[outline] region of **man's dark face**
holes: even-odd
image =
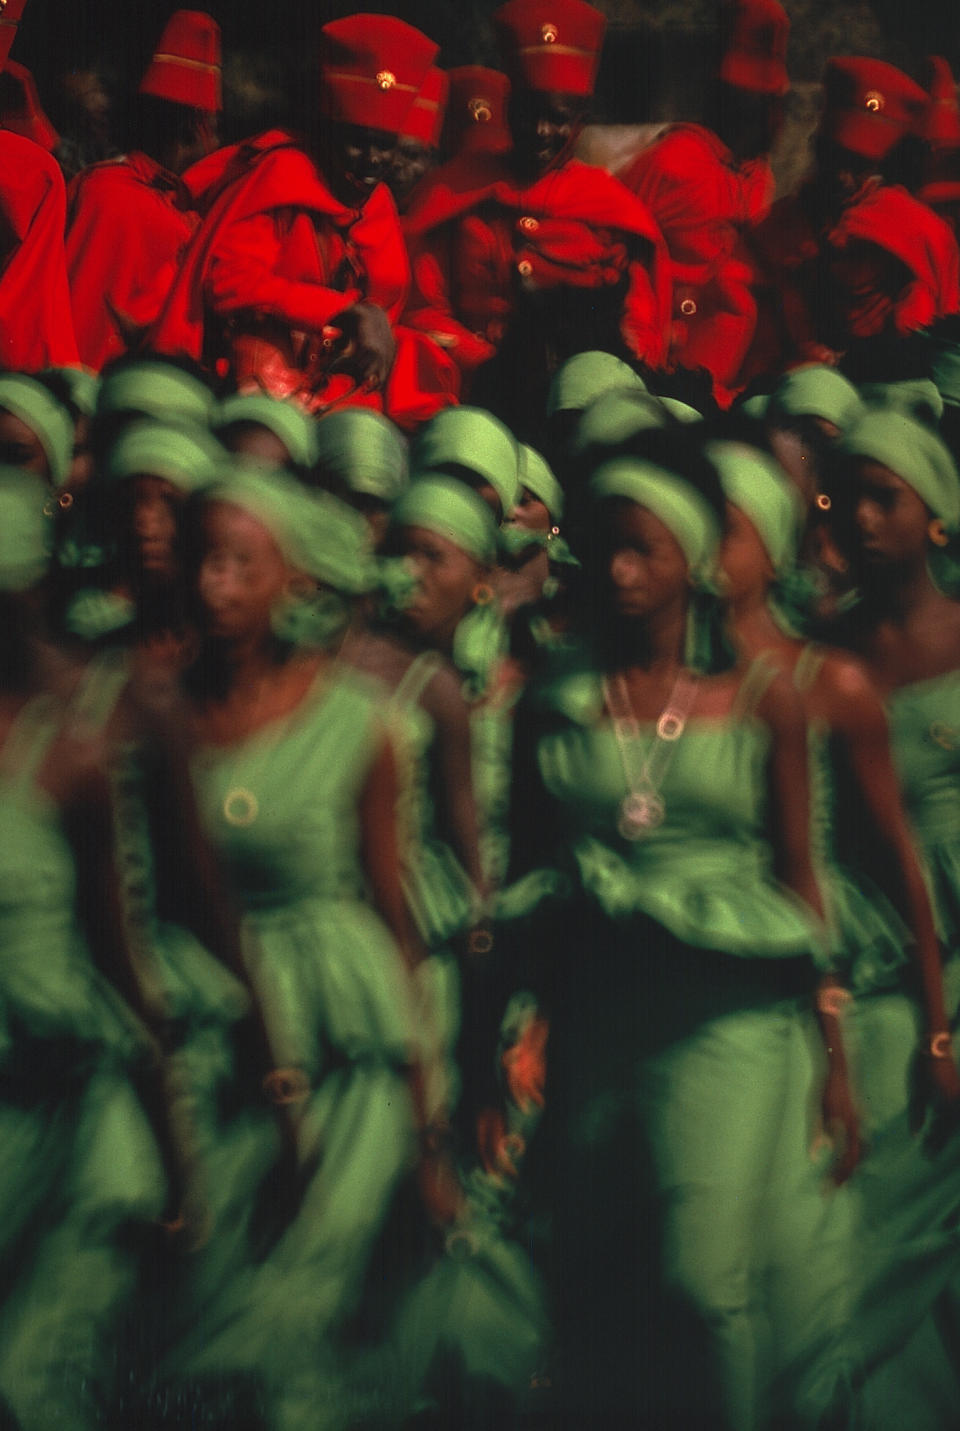
[[[392,160],[397,140],[395,134],[362,126],[333,123],[327,134],[325,175],[335,194],[342,202],[355,206],[366,199],[378,183],[386,179]]]
[[[394,150],[389,173],[386,177],[386,181],[392,192],[398,207],[402,207],[404,203],[423,176],[436,163],[436,151],[418,140],[400,136]]]
[[[582,126],[586,103],[581,97],[518,89],[511,97],[509,111],[509,125],[514,144],[514,164],[521,174],[536,177],[553,167],[572,145]]]
[[[878,171],[879,163],[856,154],[821,136],[816,143],[816,183],[828,212],[838,212],[850,204],[870,177]]]

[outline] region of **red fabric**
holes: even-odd
[[[894,66],[879,60],[850,56],[830,59],[824,77],[825,110],[820,123],[820,132],[838,145],[866,158],[879,159],[887,155],[909,130],[915,129],[928,103],[928,96],[915,82]]]
[[[60,143],[60,137],[43,109],[33,75],[26,67],[9,59],[3,69],[6,79],[14,83],[19,99],[0,116],[0,126],[31,140],[53,154]]]
[[[960,148],[960,107],[955,80],[948,61],[943,56],[929,56],[928,61],[930,76],[928,86],[928,102],[918,126],[918,136],[932,146],[950,149]]]
[[[326,24],[321,31],[321,102],[324,114],[337,121],[398,133],[437,55],[438,45],[417,29],[393,15],[353,14]]]
[[[353,382],[342,376],[323,380],[320,340],[324,327],[336,325],[337,316],[363,299],[378,304],[395,324],[408,295],[410,269],[395,207],[386,186],[378,185],[360,209],[349,209],[333,196],[308,154],[285,131],[271,131],[248,143],[230,148],[194,167],[187,177],[204,215],[149,341],[155,351],[228,364],[241,384],[258,385],[279,396],[294,396],[314,407],[349,401],[382,408],[381,395],[356,393]],[[430,406],[430,394],[415,389],[415,377],[428,373],[420,338],[398,362],[388,387],[387,409],[414,410]],[[440,390],[434,395],[437,407],[445,404],[451,380],[441,353],[436,353]]]
[[[786,62],[790,24],[788,16],[777,0],[736,0],[733,10],[733,20],[729,41],[721,63],[720,78],[724,83],[754,93],[785,95],[790,88]]]
[[[168,20],[140,86],[140,93],[208,112],[219,111],[222,107],[221,82],[221,51],[220,30],[215,20],[205,12],[178,10]]]
[[[32,372],[51,366],[77,366],[79,361],[72,323],[63,244],[66,203],[65,181],[55,160],[43,149],[23,137],[6,132],[0,139],[0,366]]]
[[[510,87],[508,77],[499,71],[479,66],[463,66],[448,71],[450,90],[446,118],[445,145],[451,157],[462,152],[476,152],[481,150],[501,154],[512,146],[506,119]]]
[[[672,365],[708,369],[714,380],[714,395],[722,405],[728,405],[736,390],[736,379],[753,335],[757,308],[752,289],[755,277],[753,260],[742,240],[742,229],[755,223],[768,205],[773,186],[769,166],[759,160],[739,168],[728,148],[712,132],[695,125],[677,125],[639,154],[619,177],[644,202],[661,229],[669,252],[673,290],[673,319],[671,327],[669,360]]]
[[[669,263],[661,235],[646,207],[605,171],[571,159],[527,187],[520,187],[505,159],[490,154],[460,156],[426,178],[404,220],[414,266],[414,291],[406,322],[431,334],[450,352],[465,373],[494,355],[506,328],[519,275],[530,288],[598,289],[627,277],[627,290],[620,332],[633,355],[655,366],[662,362],[670,298]]]
[[[593,92],[606,25],[606,16],[583,0],[509,0],[492,15],[505,66],[529,90],[586,96]]]
[[[859,203],[846,210],[829,237],[830,248],[838,252],[859,241],[872,244],[897,258],[911,273],[911,281],[901,293],[890,295],[893,322],[898,333],[904,334],[924,327],[934,320],[957,312],[960,307],[960,256],[955,238],[948,224],[904,189],[885,185],[874,190]]]
[[[17,32],[18,25],[28,0],[8,0],[0,14],[0,68],[4,64],[8,57]]]
[[[429,148],[436,148],[440,140],[449,92],[449,80],[445,71],[434,66],[429,71],[422,87],[403,121],[400,131],[401,137],[417,140]]]
[[[83,171],[70,183],[66,253],[74,321],[82,362],[94,371],[128,350],[129,332],[124,334],[124,325],[142,331],[154,324],[177,272],[197,221],[188,192],[180,182],[146,154],[135,152],[120,160],[102,162]]]

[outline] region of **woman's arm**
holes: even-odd
[[[361,853],[374,904],[394,938],[409,969],[414,969],[424,955],[403,893],[397,811],[400,791],[396,759],[388,738],[382,734],[380,748],[371,766],[360,798],[359,811],[361,838]]]
[[[479,822],[472,775],[470,713],[458,679],[452,670],[439,669],[424,692],[423,705],[436,724],[439,770],[444,797],[444,807],[441,813],[443,830],[475,889],[482,892],[484,885],[479,846]]]

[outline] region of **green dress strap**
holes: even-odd
[[[822,669],[826,656],[825,650],[813,642],[808,642],[803,647],[794,669],[793,678],[793,684],[798,693],[805,695],[811,690]]]
[[[432,679],[444,664],[443,657],[437,652],[428,650],[419,653],[407,668],[394,691],[390,704],[397,707],[411,706],[417,704]]]
[[[745,720],[754,715],[761,700],[778,674],[778,668],[768,653],[761,653],[751,661],[737,690],[731,709],[731,720]]]
[[[45,693],[29,698],[14,718],[0,752],[0,772],[11,785],[20,788],[27,788],[32,785],[56,730],[55,703],[52,697]]]
[[[70,702],[70,718],[74,725],[92,734],[103,732],[115,709],[118,700],[129,679],[128,665],[125,651],[109,650],[97,654],[86,666]]]

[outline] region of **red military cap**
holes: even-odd
[[[60,137],[42,108],[33,74],[24,66],[8,58],[3,73],[4,107],[0,116],[0,127],[19,134],[39,145],[51,153],[58,147]]]
[[[165,26],[154,54],[139,87],[139,92],[207,112],[219,111],[222,107],[220,30],[215,20],[205,12],[180,10],[172,15]]]
[[[605,16],[583,0],[509,0],[492,15],[506,66],[515,81],[532,90],[586,96],[593,92],[606,23]]]
[[[943,56],[930,56],[928,60],[930,75],[928,86],[928,102],[920,118],[917,131],[919,137],[935,147],[949,149],[960,148],[960,108],[955,80],[949,64]]]
[[[7,0],[6,4],[0,10],[0,66],[4,66],[8,56],[17,32],[17,28],[28,0]]]
[[[449,79],[447,73],[434,65],[428,72],[423,85],[403,122],[399,132],[403,137],[419,141],[430,148],[436,148],[439,144],[446,108],[449,90]]]
[[[413,102],[420,93],[439,47],[418,29],[391,15],[355,14],[325,25],[321,32],[321,101],[325,115],[339,122],[399,133]]]
[[[749,92],[773,95],[785,95],[790,87],[786,61],[790,24],[788,16],[778,0],[734,0],[728,39],[721,63],[720,79],[727,84]]]
[[[445,146],[451,156],[463,152],[501,153],[510,148],[512,143],[507,124],[507,106],[510,90],[509,78],[500,71],[480,66],[469,65],[448,71],[450,90],[447,108]]]
[[[884,158],[916,124],[927,103],[927,94],[902,71],[883,61],[859,57],[840,57],[828,61],[824,79],[825,109],[820,126],[821,133],[838,145],[871,160]]]

